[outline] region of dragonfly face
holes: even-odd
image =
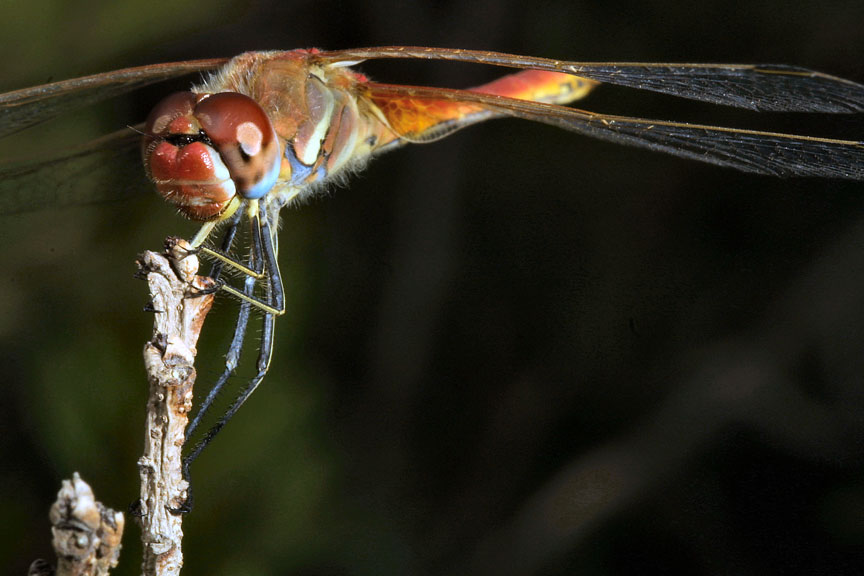
[[[176,63],[123,70],[0,95],[0,136],[7,135],[76,107],[152,82],[192,72],[220,69],[203,84],[158,106],[143,129],[147,171],[162,195],[188,217],[206,222],[193,243],[217,259],[221,252],[204,244],[220,221],[230,236],[237,227],[249,225],[253,239],[243,260],[226,262],[246,274],[243,287],[223,287],[247,306],[263,310],[266,328],[251,392],[263,378],[269,364],[274,318],[284,311],[275,232],[281,208],[376,154],[407,144],[434,141],[462,128],[494,117],[514,117],[544,123],[589,136],[764,175],[864,179],[864,146],[861,142],[598,114],[563,106],[587,95],[598,83],[606,82],[714,103],[768,111],[855,113],[864,111],[864,85],[804,69],[781,66],[566,62],[485,52],[407,47],[387,47],[329,52],[306,50],[244,54],[234,59]],[[349,67],[374,57],[457,60],[525,69],[469,91],[377,84]],[[39,167],[27,164],[4,168],[0,195],[17,191],[17,180]],[[246,328],[247,311],[238,323],[235,340],[239,342],[219,382],[224,383],[234,368]],[[96,148],[86,147],[55,158],[54,165],[78,161]],[[125,130],[108,142],[136,145],[137,135]],[[232,407],[232,415],[246,397]]]
[[[172,95],[158,104],[145,123],[143,142],[143,160],[148,176],[162,197],[190,219],[201,221],[222,220],[231,216],[238,206],[237,198],[258,199],[268,193],[276,183],[280,166],[280,145],[269,118],[255,101],[245,95],[229,92],[199,95],[187,92]]]

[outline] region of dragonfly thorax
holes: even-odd
[[[194,90],[205,92],[238,92],[248,96],[258,103],[270,119],[281,144],[282,162],[276,191],[292,198],[319,189],[321,184],[344,173],[349,169],[362,166],[371,155],[399,138],[375,104],[365,96],[366,77],[343,66],[324,64],[317,59],[317,51],[295,50],[284,52],[249,53],[236,57]],[[269,196],[267,202],[274,202]],[[280,200],[276,204],[285,204]]]

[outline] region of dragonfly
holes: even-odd
[[[104,150],[139,148],[146,175],[161,196],[182,215],[202,224],[191,243],[194,250],[212,259],[217,289],[241,301],[224,368],[186,430],[190,439],[238,365],[253,309],[262,313],[262,329],[254,375],[226,411],[184,458],[183,471],[188,480],[189,466],[262,383],[271,364],[276,318],[285,314],[285,295],[278,263],[278,221],[281,210],[362,168],[370,158],[410,143],[431,143],[473,124],[495,118],[510,117],[539,122],[595,138],[767,176],[864,180],[864,142],[595,113],[569,106],[605,83],[754,111],[852,114],[864,112],[864,85],[800,67],[770,64],[614,63],[575,62],[474,50],[400,46],[326,51],[314,49],[244,53],[236,57],[166,63],[118,70],[0,94],[0,137],[6,137],[76,109],[160,81],[193,73],[208,73],[203,82],[158,103],[144,123],[127,128],[50,159],[0,164],[0,213],[29,209],[44,202],[39,192],[24,190],[18,184],[34,174],[51,173]],[[518,69],[486,84],[465,90],[377,83],[354,68],[363,61],[377,59],[446,60]],[[240,229],[247,235],[242,259],[231,255]],[[243,279],[241,287],[220,278],[227,267]]]

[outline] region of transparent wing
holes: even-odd
[[[813,137],[598,114],[562,106],[467,91],[369,83],[366,87],[367,95],[386,115],[391,103],[396,101],[395,116],[403,116],[405,105],[411,105],[413,112],[445,108],[440,103],[467,107],[463,116],[441,123],[427,122],[430,131],[455,130],[492,115],[515,117],[543,123],[608,141],[635,146],[754,173],[783,177],[794,176],[826,177],[864,180],[864,142]],[[410,133],[410,125],[406,125],[406,134],[399,134],[410,141],[428,140],[425,133]]]
[[[71,110],[92,104],[131,91],[149,84],[192,73],[215,69],[228,61],[223,58],[159,64],[118,70],[14,91],[0,95],[0,138],[4,137],[55,117]]]
[[[140,148],[140,133],[127,128],[51,158],[0,164],[0,215],[5,215],[57,207],[120,200],[134,194],[153,190],[141,169]]]
[[[516,68],[561,72],[607,83],[668,94],[690,99],[760,111],[851,113],[864,111],[864,85],[804,68],[781,65],[638,63],[581,63],[474,50],[416,47],[377,47],[324,52],[318,56],[324,63],[347,64],[369,59],[385,59],[404,58],[448,60]]]

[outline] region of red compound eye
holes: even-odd
[[[260,199],[272,189],[278,178],[281,162],[281,153],[278,139],[267,115],[253,99],[237,93],[202,95],[186,92],[171,95],[158,104],[150,114],[146,123],[143,153],[145,165],[149,176],[165,199],[174,204],[188,217],[199,220],[213,220],[228,216],[225,212],[235,195],[247,199]]]
[[[196,105],[194,113],[202,129],[218,151],[230,172],[239,194],[248,199],[262,198],[275,184],[281,164],[281,154],[277,137],[270,121],[263,109],[253,99],[238,93],[219,93],[205,98]]]
[[[166,136],[170,134],[191,133],[191,125],[185,132],[178,132],[178,129],[182,129],[182,125],[175,125],[174,122],[179,119],[191,119],[192,113],[197,100],[196,95],[190,92],[177,92],[161,100],[148,116],[145,126],[145,133],[157,136]]]

